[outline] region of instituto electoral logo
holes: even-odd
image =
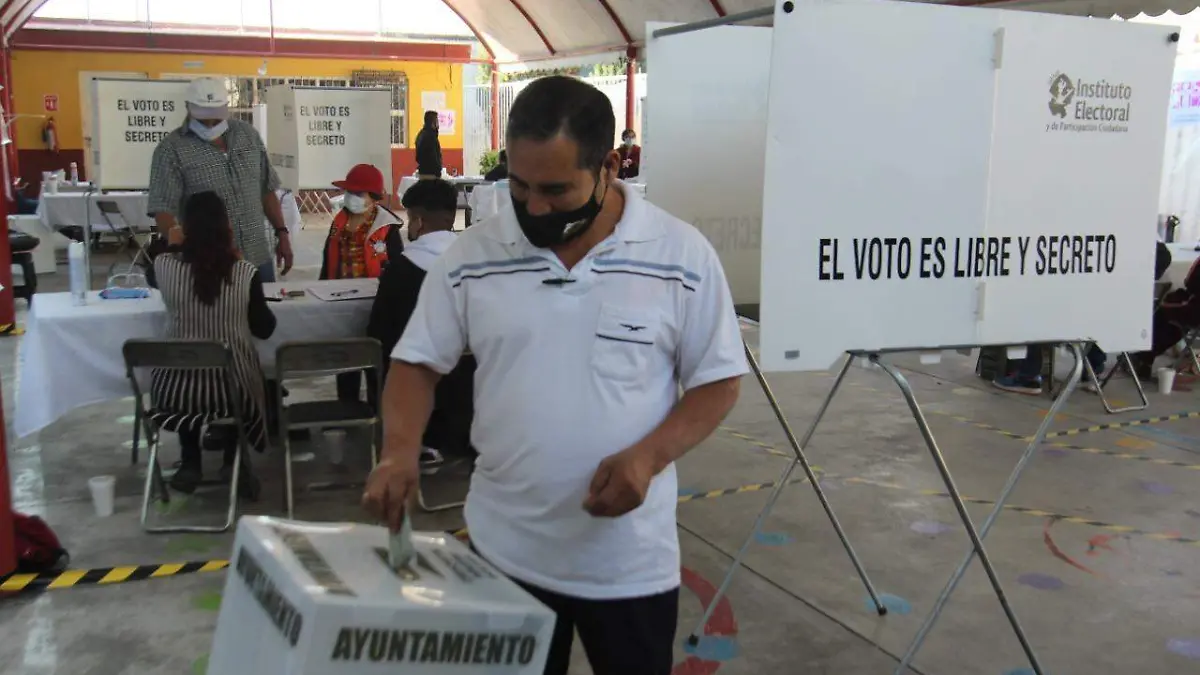
[[[1127,132],[1131,111],[1132,89],[1129,85],[1101,80],[1074,79],[1065,73],[1055,72],[1048,82],[1048,108],[1052,120],[1046,124],[1045,131],[1117,133]]]

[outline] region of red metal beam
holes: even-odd
[[[608,14],[627,44],[632,45],[634,41],[631,35],[617,14],[611,6],[608,0],[597,0]]]
[[[712,6],[718,17],[723,17],[727,14],[720,2],[720,0],[709,0]]]
[[[0,259],[6,262],[0,266],[0,313],[0,332],[7,333],[15,328],[15,315],[12,272],[9,263],[11,255],[9,244],[7,218],[9,207],[7,195],[11,185],[11,177],[17,175],[8,158],[13,145],[4,149],[5,156],[0,159],[4,164],[4,170],[0,172],[0,179],[6,183],[0,193]],[[0,544],[0,568],[7,568],[11,559],[12,547],[10,509],[7,476],[0,476],[5,482],[4,488],[0,490],[0,508],[5,509],[0,515],[0,528],[11,538]],[[6,96],[10,93],[12,87],[9,50],[3,48],[0,52],[0,69]],[[5,474],[3,458],[0,458],[0,474]],[[5,120],[0,120],[0,124],[4,124]],[[5,113],[12,114],[10,109]]]
[[[133,52],[148,53],[218,54],[248,56],[286,56],[311,58],[402,60],[472,63],[469,44],[406,43],[275,38],[273,51],[270,38],[240,36],[131,33],[103,31],[23,29],[13,36],[11,47],[18,49]]]
[[[500,81],[499,72],[493,63],[491,74],[490,101],[490,125],[491,149],[496,150],[500,150],[500,114],[499,97]]]
[[[637,52],[636,48],[631,45],[627,52],[626,75],[626,120],[625,129],[634,129],[635,105],[635,99],[636,89],[635,85],[636,79],[636,60]]]
[[[538,24],[532,18],[528,12],[524,8],[518,0],[509,0],[512,4],[525,19],[529,24],[544,44],[551,55],[556,55],[557,51],[552,45]]]
[[[493,63],[496,57],[493,49],[480,31],[476,28],[474,24],[466,18],[450,0],[443,0],[444,3],[472,32],[488,54]]]

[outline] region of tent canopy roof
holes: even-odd
[[[475,34],[494,60],[507,63],[615,52],[620,53],[645,42],[645,23],[652,21],[691,22],[757,9],[767,5],[773,0],[443,0]],[[950,0],[951,4],[1013,8],[1067,14],[1130,18],[1140,13],[1157,15],[1170,10],[1183,15],[1200,6],[1200,0]],[[0,0],[0,19],[3,23],[6,43],[47,0]]]

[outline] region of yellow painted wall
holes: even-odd
[[[83,149],[80,101],[80,73],[86,71],[118,71],[147,73],[152,80],[162,74],[207,73],[230,76],[256,76],[264,59],[256,57],[141,53],[14,50],[12,57],[14,114],[49,114],[55,118],[60,149]],[[444,148],[462,148],[462,68],[460,64],[414,61],[331,59],[282,57],[267,59],[268,77],[349,77],[354,70],[396,70],[405,72],[409,82],[408,121],[409,127],[408,144],[409,149],[422,125],[421,92],[444,90],[448,107],[456,112],[455,133],[441,136]],[[42,119],[22,118],[15,121],[17,146],[23,149],[41,149]],[[43,96],[56,93],[59,101],[57,113],[45,113]],[[202,62],[202,67],[184,67],[185,62]]]

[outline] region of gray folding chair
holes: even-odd
[[[328,376],[359,371],[374,371],[377,389],[382,379],[382,347],[378,340],[370,338],[349,338],[321,341],[283,343],[276,352],[275,377],[276,402],[278,413],[279,435],[282,440],[285,482],[284,505],[289,518],[294,517],[294,505],[291,446],[288,433],[289,429],[317,429],[326,427],[371,426],[371,466],[376,466],[382,441],[382,419],[373,406],[360,401],[322,400],[285,404],[283,397],[283,385],[286,380]]]
[[[1107,412],[1111,414],[1141,410],[1146,409],[1149,404],[1144,388],[1133,364],[1130,354],[1122,351],[1117,357],[1114,367],[1101,379],[1092,367],[1090,361],[1085,362],[1087,374]],[[1113,408],[1105,395],[1104,389],[1115,374],[1122,366],[1126,369],[1132,379],[1140,399],[1141,404]],[[1154,288],[1153,306],[1157,308],[1171,287],[1170,281],[1155,281]]]
[[[161,503],[169,503],[171,498],[158,459],[158,454],[162,429],[153,422],[153,399],[149,408],[145,407],[145,398],[138,381],[138,369],[189,370],[215,370],[221,373],[228,401],[239,401],[232,371],[233,357],[231,349],[224,343],[200,340],[163,340],[131,339],[124,342],[123,353],[127,376],[132,386],[138,411],[135,423],[142,425],[149,451],[149,455],[140,516],[142,528],[149,533],[195,532],[200,533],[217,533],[229,530],[235,519],[237,506],[240,471],[246,458],[245,451],[249,445],[243,426],[241,415],[235,404],[232,417],[210,420],[209,424],[233,425],[236,429],[237,447],[230,485],[230,501],[224,526],[204,526],[178,525],[151,527],[147,525],[151,495],[157,489]]]
[[[118,238],[121,249],[125,251],[130,258],[130,263],[126,271],[131,271],[140,264],[149,265],[150,257],[145,247],[138,238],[138,232],[134,225],[127,220],[122,213],[116,201],[111,200],[97,199],[95,203],[99,212],[107,225],[108,232]],[[110,275],[115,272],[116,262],[110,268]],[[130,254],[131,249],[136,252]]]

